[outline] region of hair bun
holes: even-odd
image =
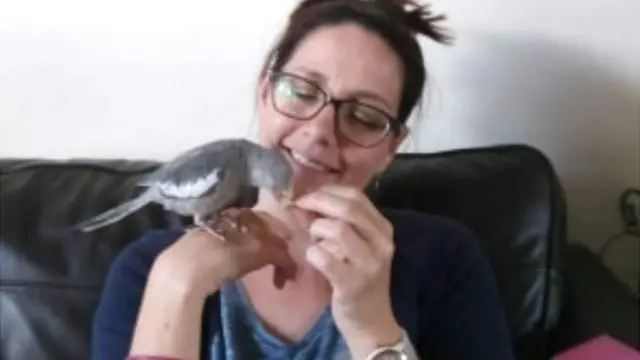
[[[403,24],[412,32],[424,35],[439,43],[448,44],[453,43],[453,35],[448,32],[448,30],[438,24],[447,19],[446,15],[442,14],[438,15],[434,14],[430,5],[424,4],[419,4],[413,0],[370,0],[375,3],[392,11],[397,13]]]
[[[411,32],[424,35],[439,43],[448,44],[452,43],[454,37],[444,28],[438,24],[446,19],[446,16],[442,14],[436,16],[431,9],[430,5],[423,5],[419,4],[414,0],[302,0],[297,5],[291,16],[296,17],[300,12],[319,5],[340,4],[368,4],[373,6],[393,17],[397,17],[399,21]]]
[[[294,10],[291,14],[291,17],[294,17],[299,13],[308,9],[316,6],[321,4],[334,3],[341,3],[353,1],[355,0],[301,0],[297,5]]]

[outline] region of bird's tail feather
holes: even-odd
[[[150,202],[150,192],[147,191],[139,196],[93,217],[74,226],[74,229],[85,232],[89,232],[116,222],[120,220],[141,208]]]

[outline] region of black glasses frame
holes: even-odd
[[[350,99],[338,99],[333,97],[323,88],[315,82],[302,76],[288,72],[280,71],[278,72],[272,72],[270,77],[271,79],[272,105],[278,112],[284,115],[295,119],[304,121],[312,119],[316,116],[329,104],[334,105],[335,114],[334,121],[337,122],[340,112],[340,107],[344,104],[355,104],[366,107],[379,113],[387,119],[386,127],[380,138],[370,144],[362,144],[341,133],[349,141],[359,146],[366,148],[374,147],[384,140],[390,131],[397,136],[400,126],[398,120],[384,111],[374,106],[366,104]],[[322,95],[322,103],[317,110],[309,115],[304,117],[286,112],[281,110],[277,104],[273,92],[275,82],[282,77],[290,77],[300,80],[317,89]]]

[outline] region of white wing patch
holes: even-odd
[[[203,195],[213,186],[220,181],[219,172],[218,168],[205,177],[201,177],[193,180],[180,183],[166,182],[159,183],[158,187],[161,192],[167,196],[177,198],[196,198]]]

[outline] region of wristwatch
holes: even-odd
[[[411,354],[413,354],[412,347],[405,332],[403,330],[403,336],[400,342],[394,345],[390,346],[386,346],[378,348],[371,353],[367,358],[367,360],[413,360],[417,358]]]
[[[392,347],[383,347],[385,348],[380,348],[373,352],[368,358],[368,360],[411,360],[408,356],[403,350]]]

